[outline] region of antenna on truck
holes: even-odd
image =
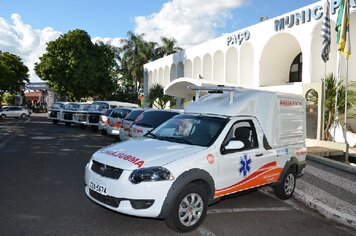
[[[191,90],[195,90],[196,94],[195,97],[195,101],[199,100],[200,95],[200,91],[208,91],[211,93],[220,93],[224,91],[229,91],[230,98],[229,100],[229,104],[232,104],[234,95],[234,91],[237,91],[239,88],[231,86],[218,85],[216,86],[199,86],[189,85],[187,88]]]

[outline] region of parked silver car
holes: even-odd
[[[3,119],[7,118],[8,117],[20,118],[24,119],[29,116],[30,116],[30,113],[28,109],[22,107],[16,106],[9,106],[1,108],[0,109],[0,118]]]

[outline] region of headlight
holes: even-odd
[[[141,182],[157,181],[170,180],[174,179],[173,175],[170,172],[170,171],[163,167],[150,167],[148,168],[143,168],[134,170],[129,177],[129,179],[132,183],[137,184]]]

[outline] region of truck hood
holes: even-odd
[[[141,139],[137,139],[129,140],[125,142],[111,145],[103,148],[94,153],[92,159],[101,163],[118,168],[128,170],[133,170],[139,168],[155,166],[162,166],[173,161],[206,149],[206,147],[197,146],[177,143],[147,138],[143,138]]]

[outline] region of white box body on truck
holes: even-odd
[[[295,186],[296,177],[300,175],[306,164],[305,129],[305,102],[302,96],[257,90],[220,87],[195,89],[211,89],[215,93],[210,93],[191,103],[183,113],[172,118],[150,132],[143,139],[131,140],[106,147],[94,153],[85,170],[85,191],[88,197],[99,204],[121,213],[138,216],[163,218],[169,227],[177,231],[184,232],[196,229],[204,220],[209,203],[214,202],[223,196],[265,185],[270,185],[274,188],[276,196],[282,199],[287,199],[292,196]]]

